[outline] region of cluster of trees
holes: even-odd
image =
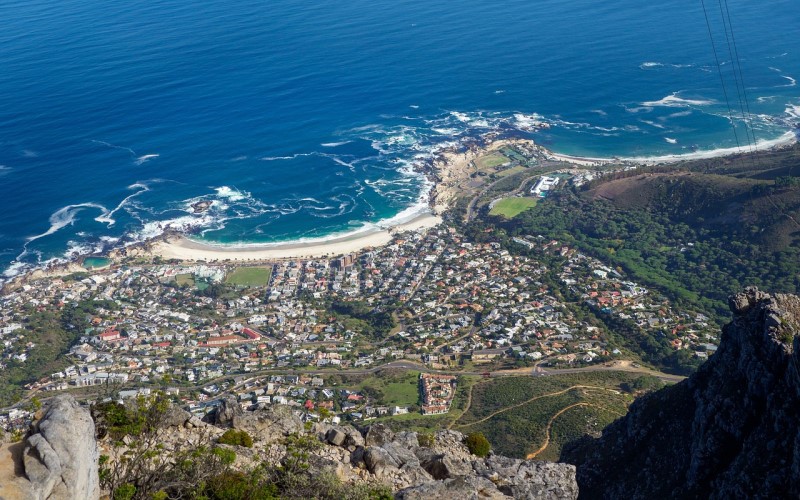
[[[632,279],[664,294],[678,307],[690,311],[703,311],[720,325],[729,320],[727,297],[751,284],[771,291],[796,293],[800,288],[800,245],[796,245],[788,214],[793,213],[794,198],[778,198],[766,193],[760,198],[746,201],[748,213],[764,218],[758,225],[707,222],[704,216],[720,208],[710,206],[706,194],[715,200],[738,199],[749,193],[751,181],[720,176],[700,177],[681,194],[682,185],[672,185],[671,181],[647,186],[649,192],[630,194],[638,199],[615,203],[568,188],[555,193],[546,201],[510,220],[495,218],[479,219],[465,228],[468,236],[476,241],[496,241],[509,246],[511,237],[523,235],[539,235],[575,247],[628,274]],[[593,315],[602,320],[611,333],[623,341],[623,345],[657,366],[679,373],[692,372],[699,362],[685,352],[671,350],[668,337],[654,337],[644,332],[634,324],[594,311]],[[550,267],[559,267],[556,257]],[[769,209],[777,202],[779,209]],[[520,246],[516,251],[526,253]]]
[[[346,328],[363,333],[378,339],[386,337],[389,333],[397,324],[391,309],[377,309],[362,301],[350,301],[334,300],[328,308],[344,322]]]
[[[750,283],[777,291],[797,291],[800,284],[800,248],[792,245],[775,250],[763,245],[759,228],[742,228],[734,234],[724,228],[717,230],[700,222],[693,225],[672,218],[661,212],[637,208],[621,209],[604,200],[588,200],[566,190],[548,202],[540,204],[504,225],[511,235],[532,232],[572,244],[604,261],[621,267],[637,280],[661,290],[680,304],[717,312],[721,318],[727,318],[726,298]]]
[[[22,332],[26,341],[35,344],[35,348],[27,350],[27,358],[23,361],[12,358],[4,360],[5,368],[0,370],[0,405],[5,406],[18,400],[24,394],[24,385],[36,381],[46,374],[57,372],[69,365],[63,356],[85,331],[98,308],[116,311],[119,307],[115,302],[106,300],[87,300],[73,305],[68,305],[61,310],[36,308],[31,306],[26,309]]]

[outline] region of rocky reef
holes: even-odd
[[[800,370],[798,330],[800,326],[800,298],[793,295],[769,294],[750,288],[728,300],[734,319],[724,327],[719,351],[693,375],[683,382],[640,399],[631,406],[629,413],[606,428],[599,439],[586,438],[562,451],[562,460],[576,465],[581,498],[796,498],[800,496]]]

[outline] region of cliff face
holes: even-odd
[[[779,498],[800,496],[800,338],[794,336],[800,327],[800,298],[792,295],[771,295],[748,288],[744,293],[731,297],[729,303],[735,319],[723,329],[722,341],[717,353],[686,381],[644,397],[633,404],[627,416],[611,424],[599,439],[585,439],[564,449],[561,460],[576,465],[581,498]]]

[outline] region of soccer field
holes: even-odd
[[[533,198],[521,198],[515,197],[513,198],[509,198],[499,201],[490,211],[490,215],[500,215],[507,218],[513,218],[528,209],[536,205],[537,200]]]
[[[236,269],[227,275],[226,279],[226,283],[239,287],[263,287],[268,285],[271,274],[271,269],[260,267],[242,267]]]

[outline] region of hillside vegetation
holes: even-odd
[[[452,428],[465,433],[480,432],[486,436],[496,452],[504,455],[521,458],[535,458],[543,460],[557,460],[562,446],[566,443],[586,435],[597,435],[601,429],[627,412],[627,408],[634,398],[630,392],[638,375],[622,372],[586,372],[588,373],[539,377],[505,377],[481,382],[473,386],[470,407],[454,421]]]
[[[647,167],[602,178],[580,189],[564,189],[511,220],[493,217],[492,221],[509,235],[538,234],[573,245],[611,264],[622,267],[638,281],[656,287],[678,302],[715,313],[718,319],[725,316],[725,301],[728,295],[751,283],[778,291],[798,291],[800,283],[800,176],[800,145],[782,151],[765,153],[754,158],[735,157],[656,167]]]

